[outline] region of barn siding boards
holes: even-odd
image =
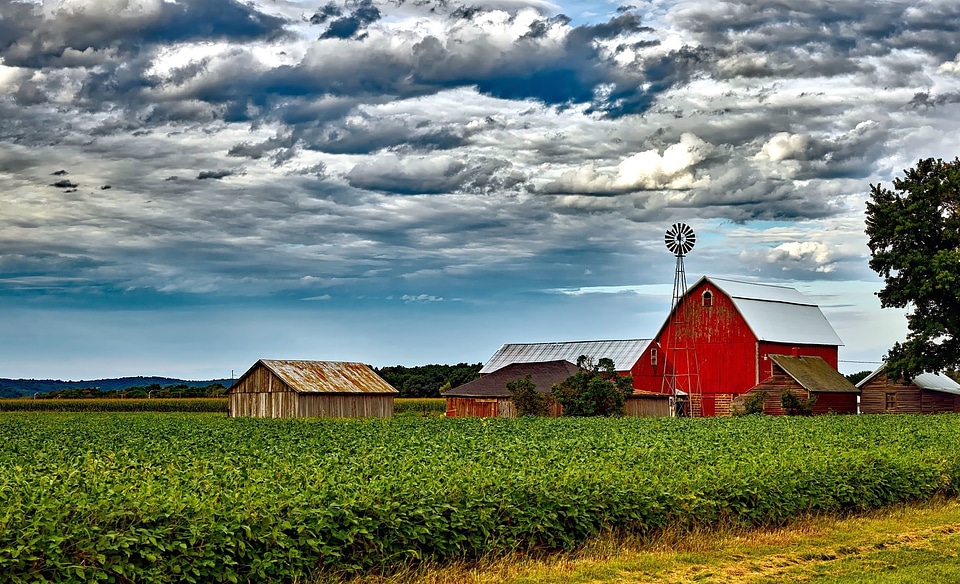
[[[928,414],[954,412],[960,412],[960,385],[943,375],[925,374],[919,375],[909,384],[899,381],[890,381],[882,366],[858,384],[861,391],[860,412],[867,414],[895,413],[914,414]]]
[[[763,405],[764,413],[770,415],[786,415],[781,403],[784,392],[790,392],[802,400],[808,400],[812,397],[816,398],[812,411],[813,415],[832,413],[843,414],[856,414],[859,390],[822,358],[807,356],[770,355],[768,361],[772,366],[772,374],[747,392],[736,401],[742,407],[743,401],[758,392],[766,393]]]
[[[228,391],[229,416],[236,417],[291,418],[298,417],[389,417],[393,415],[396,391],[365,364],[344,362],[260,360],[238,379]]]
[[[625,415],[629,417],[670,417],[670,409],[669,396],[660,396],[652,397],[644,396],[642,397],[628,397],[625,401]]]

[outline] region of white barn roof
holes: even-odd
[[[730,298],[758,340],[773,342],[841,346],[843,342],[829,323],[817,304],[792,288],[781,286],[757,284],[704,276],[690,290],[698,286],[704,281],[709,281]]]
[[[612,359],[618,371],[627,371],[637,362],[651,342],[650,339],[585,341],[538,343],[505,344],[488,360],[480,371],[482,376],[514,363],[526,363],[565,360],[575,364],[580,355],[587,355],[595,361],[605,357]]]

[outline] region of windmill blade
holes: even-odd
[[[696,237],[694,231],[690,226],[683,223],[674,223],[666,232],[664,238],[667,249],[676,256],[682,257],[692,250],[696,242]]]

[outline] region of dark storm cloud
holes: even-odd
[[[831,76],[852,73],[872,74],[876,65],[865,58],[885,56],[898,49],[920,50],[942,61],[952,59],[960,50],[960,5],[954,2],[909,3],[905,2],[862,2],[858,0],[836,0],[829,2],[808,0],[786,3],[775,0],[697,3],[675,16],[677,24],[694,34],[704,45],[714,47],[721,56],[730,59],[718,69],[724,75],[748,77],[799,76]],[[922,64],[913,61],[910,69],[917,70]]]
[[[218,169],[220,170],[216,170],[202,171],[198,174],[197,179],[198,180],[215,179],[219,180],[233,175],[237,172],[230,170]]]
[[[44,17],[37,6],[12,0],[0,0],[0,12],[5,16],[0,21],[0,55],[7,66],[38,68],[48,66],[86,66],[108,62],[118,57],[111,51],[118,49],[125,54],[136,53],[150,46],[193,40],[247,40],[276,38],[284,34],[284,20],[261,13],[252,7],[232,0],[186,0],[175,3],[164,2],[156,4],[159,9],[136,11],[125,4],[93,3],[78,8],[76,4],[62,7],[49,18]],[[87,55],[81,60],[77,53]]]
[[[331,1],[327,5],[320,9],[309,18],[309,22],[312,24],[321,24],[325,23],[332,18],[342,16],[342,11],[341,7]]]
[[[335,38],[340,39],[356,38],[359,31],[371,23],[375,22],[381,18],[381,14],[378,8],[373,4],[372,0],[361,0],[356,9],[348,16],[331,20],[328,29],[321,35],[321,39]]]
[[[261,73],[237,56],[234,64],[221,66],[215,74],[208,73],[202,62],[180,71],[163,82],[178,85],[203,77],[180,97],[231,105],[229,111],[245,112],[249,105],[281,109],[279,114],[289,120],[297,114],[283,112],[287,107],[296,112],[306,106],[298,101],[313,97],[360,98],[367,101],[423,96],[458,87],[476,87],[481,93],[503,99],[534,99],[553,106],[593,104],[594,110],[616,117],[647,110],[659,94],[686,79],[704,66],[706,51],[686,48],[623,67],[604,55],[596,43],[652,30],[641,25],[639,15],[625,12],[600,25],[586,25],[569,30],[560,49],[543,39],[548,29],[567,26],[564,18],[541,19],[532,24],[532,32],[505,46],[473,22],[462,26],[477,27],[476,31],[450,31],[451,38],[426,37],[389,47],[383,37],[366,37],[356,49],[330,44],[307,55],[300,64],[280,66]],[[366,25],[379,19],[372,4],[364,3],[347,19]],[[360,28],[327,34],[323,43],[352,37]],[[599,86],[612,86],[609,95],[598,95]]]

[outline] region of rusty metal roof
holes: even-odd
[[[372,394],[395,394],[400,393],[385,381],[368,366],[362,363],[349,362],[296,360],[272,360],[262,359],[257,362],[267,368],[280,378],[295,391],[305,393],[349,393]],[[255,369],[256,365],[241,378],[241,379]]]
[[[803,356],[797,357],[782,355],[769,355],[770,359],[806,390],[812,392],[851,393],[859,393],[859,389],[855,386],[821,357],[815,356]]]
[[[613,360],[617,371],[629,371],[640,358],[650,343],[651,339],[632,339],[630,340],[614,340],[504,344],[484,365],[480,371],[480,375],[486,375],[514,363],[526,363],[565,360],[575,364],[580,355],[587,355],[595,361],[605,357]]]

